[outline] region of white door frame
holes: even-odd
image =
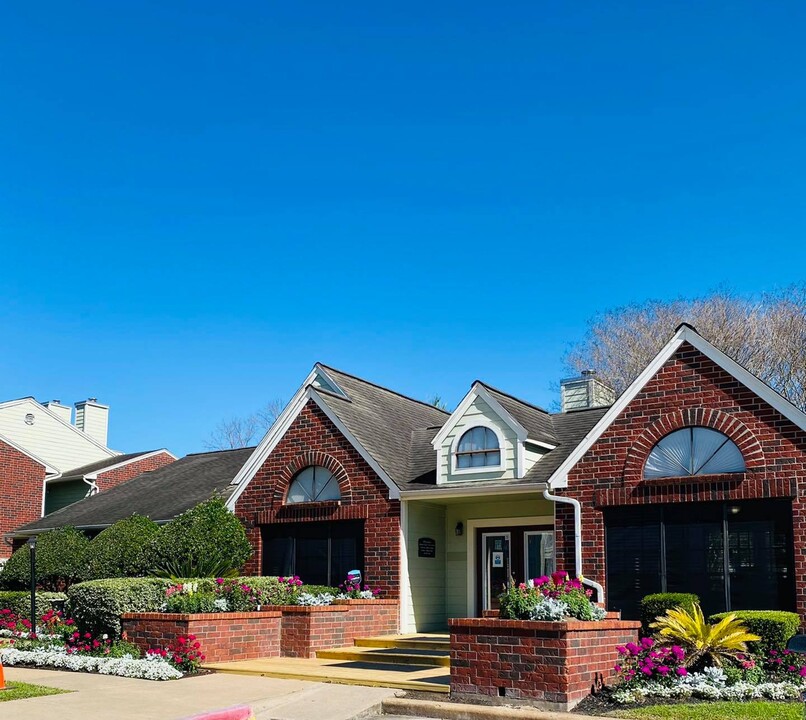
[[[506,551],[509,556],[508,564],[511,571],[512,566],[512,534],[511,530],[504,530],[485,533],[481,533],[482,553],[485,549],[485,542],[487,538],[502,537],[507,537],[507,549]],[[489,572],[489,561],[482,562],[482,600],[483,610],[490,609],[491,598],[490,595]]]
[[[478,614],[476,584],[478,580],[477,576],[476,537],[476,530],[480,528],[509,527],[536,525],[544,525],[554,529],[554,516],[544,516],[467,519],[466,523],[467,581],[467,617],[474,617]]]

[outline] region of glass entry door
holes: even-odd
[[[483,609],[497,609],[501,606],[497,597],[503,590],[511,574],[511,532],[506,532],[482,533],[482,593]]]

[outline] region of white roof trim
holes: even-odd
[[[30,458],[44,467],[46,475],[50,474],[53,475],[59,475],[60,471],[56,468],[37,456],[27,450],[4,435],[0,435],[0,441],[10,446],[16,450]]]
[[[328,376],[321,366],[317,364],[271,427],[232,481],[231,485],[237,486],[227,502],[227,507],[233,512],[238,500],[262,465],[281,440],[308,401],[313,400],[355,448],[390,489],[390,499],[399,499],[400,491],[388,475],[339,419],[311,384],[318,374],[323,374],[329,383],[343,392],[339,386]]]
[[[527,431],[487,390],[481,383],[476,381],[459,405],[450,416],[432,441],[432,446],[438,451],[447,437],[465,414],[476,398],[480,397],[501,419],[516,435],[520,442],[524,442],[527,438]]]
[[[30,397],[0,403],[0,408],[9,407],[24,403],[29,403],[35,406],[38,411],[43,411],[76,434],[92,444],[108,453],[111,458],[122,453],[112,450],[76,427],[71,423],[65,420],[57,414],[31,397]]]
[[[549,487],[567,487],[567,473],[586,453],[610,425],[624,410],[649,381],[679,348],[683,343],[687,342],[731,375],[801,429],[806,431],[806,414],[795,406],[749,371],[705,339],[689,325],[683,323],[670,340],[626,390],[622,394],[547,481]]]
[[[325,380],[324,384],[331,386],[328,388],[320,388],[328,392],[331,392],[348,400],[350,399],[348,395],[327,371],[327,369],[319,363],[316,363],[314,370],[314,376],[308,384],[315,386],[316,376],[320,376]]]
[[[488,483],[485,487],[477,488],[470,487],[470,483],[464,483],[459,487],[451,487],[447,484],[441,484],[439,490],[401,490],[401,499],[406,500],[420,499],[425,500],[434,500],[461,497],[490,499],[490,494],[494,493],[496,497],[500,495],[514,495],[539,492],[543,493],[547,486],[545,482],[539,483],[524,483],[513,486],[493,486]]]

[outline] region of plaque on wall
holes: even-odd
[[[436,541],[432,538],[419,538],[418,543],[418,557],[427,558],[436,558]]]

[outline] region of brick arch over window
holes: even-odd
[[[285,505],[288,490],[292,480],[298,472],[309,466],[320,466],[325,468],[333,474],[338,483],[342,502],[349,502],[351,489],[348,475],[341,463],[329,454],[319,451],[306,451],[296,456],[280,473],[277,490],[281,491],[281,495]]]
[[[721,432],[736,444],[744,459],[747,473],[763,472],[765,465],[764,453],[759,442],[753,433],[733,415],[719,410],[696,408],[675,411],[664,415],[645,429],[628,452],[624,467],[623,478],[626,483],[642,481],[644,465],[649,454],[658,441],[673,431],[692,426],[706,427]]]

